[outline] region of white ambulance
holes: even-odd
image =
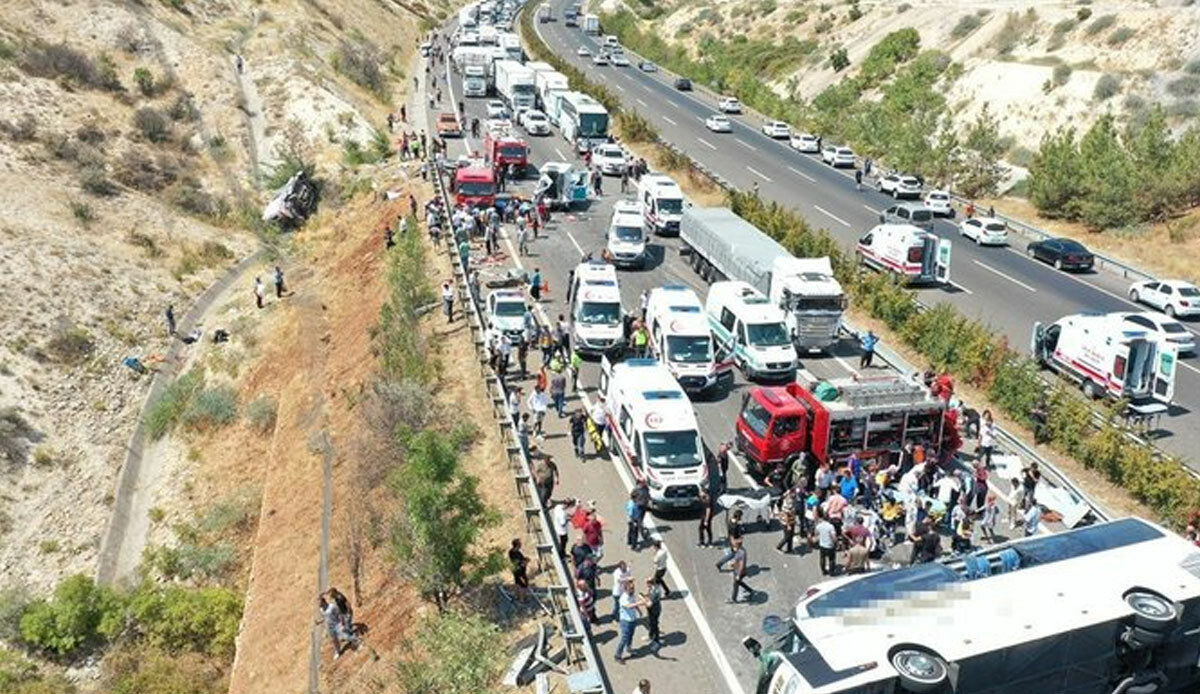
[[[601,354],[622,349],[625,345],[624,320],[618,281],[615,268],[611,264],[592,260],[579,264],[572,274],[569,290],[572,346],[583,354]]]
[[[612,263],[620,267],[644,267],[646,260],[646,235],[643,222],[642,207],[638,202],[630,200],[617,201],[608,229],[606,247]]]
[[[727,350],[718,352],[699,298],[693,290],[681,284],[672,284],[652,289],[648,294],[645,321],[650,334],[651,348],[656,357],[661,360],[687,393],[704,393],[712,390],[724,375],[732,375],[732,363]]]
[[[877,225],[865,234],[857,243],[855,251],[861,265],[900,275],[910,283],[950,283],[951,241],[909,224],[894,224],[886,223]]]
[[[711,284],[705,306],[705,311],[709,326],[719,347],[730,350],[733,361],[748,378],[783,379],[792,380],[798,364],[797,352],[786,325],[786,318],[782,310],[748,283],[739,281],[722,281]]]
[[[672,509],[693,507],[699,503],[699,490],[708,480],[707,458],[691,402],[669,370],[655,359],[641,358],[614,364],[605,356],[601,363],[600,390],[604,395],[609,450],[619,455],[637,480],[646,480],[650,493],[651,509]]]
[[[650,173],[642,176],[639,182],[637,196],[642,206],[647,227],[656,234],[662,236],[680,234],[680,223],[684,206],[684,198],[682,190],[671,177],[660,173]]]
[[[1154,333],[1124,321],[1122,313],[1104,314],[1073,314],[1049,324],[1035,322],[1031,342],[1031,352],[1038,362],[1078,383],[1089,398],[1108,397],[1115,399],[1128,399],[1134,403],[1153,401],[1169,403],[1173,397],[1178,358],[1177,346]]]

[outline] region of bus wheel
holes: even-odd
[[[1086,398],[1090,400],[1095,400],[1099,395],[1099,389],[1093,381],[1089,380],[1085,380],[1082,385],[1082,391]]]
[[[1156,594],[1140,590],[1135,590],[1126,594],[1124,599],[1133,612],[1135,626],[1141,629],[1154,632],[1168,632],[1174,629],[1178,618],[1178,611],[1172,602]]]
[[[929,694],[941,691],[949,677],[949,669],[947,663],[940,657],[927,650],[912,646],[905,646],[894,651],[890,657],[890,662],[898,674],[898,679],[903,691],[915,694]]]

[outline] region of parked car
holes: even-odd
[[[997,219],[984,217],[975,217],[963,221],[959,227],[960,235],[971,240],[980,245],[1006,245],[1008,241],[1008,227],[1003,221]]]
[[[901,203],[888,208],[879,214],[879,222],[887,224],[909,224],[931,230],[933,225],[933,214],[923,206],[912,203]]]
[[[638,67],[643,71],[649,73],[657,72],[657,66],[653,63],[649,61],[641,61]]]
[[[1124,314],[1124,322],[1132,324],[1151,332],[1160,339],[1172,343],[1180,353],[1194,353],[1196,348],[1195,337],[1187,328],[1174,319],[1158,313],[1146,312]]]
[[[623,52],[613,52],[610,59],[613,66],[622,67],[626,67],[630,65],[630,62]]]
[[[592,61],[595,65],[604,66],[609,64],[609,60],[607,54],[601,52],[593,56]]]
[[[1027,244],[1027,254],[1032,258],[1053,264],[1056,269],[1063,270],[1091,270],[1094,265],[1094,255],[1084,246],[1075,240],[1066,238],[1049,238]]]
[[[625,153],[620,146],[612,144],[603,144],[592,148],[592,161],[600,170],[602,174],[611,175],[621,175],[624,171],[627,163]]]
[[[589,49],[585,46],[580,46],[577,50],[577,55],[581,57],[587,57],[591,55]]]
[[[692,84],[690,80],[686,78],[675,78],[673,85],[676,90],[683,91],[692,91]]]
[[[818,137],[809,133],[793,133],[790,138],[790,145],[798,151],[806,153],[820,153],[820,141]]]
[[[892,173],[880,177],[877,182],[878,191],[889,194],[894,198],[898,199],[902,197],[916,198],[920,197],[921,185],[919,180],[914,176],[896,173]]]
[[[855,153],[848,147],[841,147],[830,145],[823,148],[821,154],[823,162],[834,167],[853,167],[855,164]]]
[[[762,127],[763,134],[774,139],[789,139],[791,134],[791,130],[789,125],[781,121],[766,121]]]
[[[440,113],[436,123],[436,130],[439,136],[444,137],[461,137],[463,134],[462,129],[457,116],[452,113]]]
[[[724,113],[738,114],[742,113],[742,107],[740,102],[737,98],[731,97],[722,97],[718,102],[718,110]]]
[[[506,104],[500,100],[493,99],[488,101],[486,108],[486,115],[488,119],[506,119],[508,116],[508,110]]]
[[[942,190],[929,190],[925,196],[923,201],[926,208],[928,209],[936,216],[954,217],[955,213],[949,193]]]
[[[1133,284],[1128,292],[1132,301],[1142,303],[1160,310],[1171,316],[1191,316],[1200,314],[1200,289],[1188,282],[1180,280],[1152,280]]]
[[[726,116],[722,114],[715,114],[708,117],[705,121],[705,125],[711,132],[732,132],[732,125],[730,119]]]

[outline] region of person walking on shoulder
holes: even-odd
[[[264,307],[265,287],[262,282],[260,277],[255,277],[254,292],[257,308],[261,309]]]
[[[447,322],[453,322],[453,311],[454,293],[450,281],[445,281],[442,286],[441,293],[443,307],[443,311],[447,318]]]
[[[874,355],[879,339],[872,331],[868,331],[866,335],[860,337],[860,343],[862,350],[862,355],[860,359],[860,369],[871,367]]]

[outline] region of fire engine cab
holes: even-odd
[[[910,283],[950,283],[951,242],[910,224],[887,224],[876,225],[857,242],[856,249],[860,264],[886,272],[894,273]]]
[[[783,386],[752,388],[745,397],[736,425],[736,448],[748,458],[753,473],[766,477],[774,466],[783,463],[789,466],[802,453],[808,453],[818,462],[839,462],[856,453],[864,462],[871,458],[885,458],[900,451],[907,440],[921,444],[935,457],[940,452],[947,427],[945,401],[932,395],[927,387],[908,379],[893,375],[878,377],[850,377],[811,384],[789,383]]]
[[[599,389],[604,395],[609,449],[618,455],[638,480],[645,479],[650,492],[651,509],[671,509],[692,507],[698,503],[701,485],[706,484],[708,476],[707,458],[691,402],[671,372],[653,358],[637,358],[614,364],[605,356],[602,360]]]
[[[493,167],[509,167],[521,176],[528,165],[528,144],[514,132],[511,122],[507,120],[500,120],[492,119],[485,122],[485,134],[483,148],[485,161],[491,163]]]
[[[457,169],[452,184],[456,205],[471,207],[491,207],[495,205],[495,196],[496,190],[495,175],[492,169],[486,166],[481,166],[477,160],[471,165]]]

